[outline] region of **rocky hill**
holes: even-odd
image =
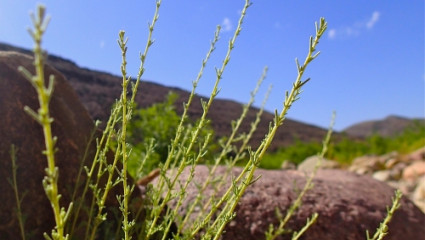
[[[111,106],[121,93],[121,77],[104,72],[92,70],[78,66],[72,61],[53,55],[49,55],[47,62],[61,72],[67,79],[72,87],[74,88],[93,119],[97,119],[106,122]],[[327,130],[319,127],[299,122],[288,118],[276,135],[270,150],[275,150],[281,146],[286,146],[292,144],[297,139],[304,141],[321,141],[325,135]],[[211,124],[215,132],[217,137],[225,136],[231,133],[231,121],[237,119],[240,115],[242,111],[242,104],[231,100],[217,99],[211,108],[209,113],[208,118],[212,120]],[[172,91],[178,94],[179,98],[176,102],[176,109],[180,114],[183,109],[183,104],[188,98],[190,92],[177,88],[167,87],[153,82],[143,81],[140,87],[136,100],[139,106],[143,107],[147,107],[155,103],[163,101],[169,92]],[[266,111],[263,115],[257,131],[254,135],[251,144],[254,147],[259,144],[267,132],[269,127],[269,123],[273,120],[274,115]],[[206,97],[196,96],[189,112],[190,117],[194,120],[202,115],[202,107],[200,103],[201,98],[207,99]],[[251,108],[245,121],[241,127],[241,132],[248,132],[256,116],[258,108]],[[15,51],[27,54],[33,54],[30,50],[24,49],[6,44],[0,43],[0,51]]]
[[[377,120],[367,121],[355,124],[349,127],[344,130],[348,135],[359,137],[367,137],[376,134],[387,137],[391,137],[400,133],[405,129],[409,127],[414,127],[415,124],[425,124],[425,119],[411,119],[393,115],[381,120]]]

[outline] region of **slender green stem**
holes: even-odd
[[[189,109],[196,91],[197,86],[203,74],[204,69],[212,53],[215,49],[215,45],[219,39],[220,30],[220,26],[218,26],[215,32],[214,37],[205,58],[203,59],[202,64],[197,76],[196,80],[193,81],[192,85],[192,90],[190,94],[187,102],[184,106],[184,110],[179,123],[174,140],[173,141],[166,160],[164,164],[163,169],[170,169],[170,164],[173,163],[173,168],[175,163],[176,165],[178,160],[182,154],[182,149],[180,148],[176,154],[176,150],[180,142],[182,147],[185,144],[190,134],[191,128],[185,128],[184,124],[186,120]],[[165,176],[161,175],[159,178],[158,190],[155,198],[156,200],[155,205],[159,205],[160,195],[163,191],[165,183]],[[182,134],[185,133],[185,134],[182,140]]]
[[[153,33],[155,25],[159,17],[159,11],[161,4],[162,0],[157,0],[156,2],[156,6],[155,11],[152,22],[149,26],[148,40],[147,41],[143,54],[140,54],[140,60],[141,60],[139,69],[138,74],[136,78],[136,82],[134,86],[133,87],[131,101],[129,102],[134,103],[139,84],[145,70],[144,66],[148,52],[154,41],[152,38]]]
[[[127,182],[128,181],[127,174],[128,162],[126,138],[127,126],[130,117],[127,112],[127,92],[128,84],[131,79],[127,77],[126,66],[127,64],[126,59],[126,55],[127,49],[126,44],[129,39],[124,39],[124,31],[119,32],[119,45],[121,49],[122,55],[122,62],[121,66],[122,78],[122,83],[123,91],[121,95],[121,99],[120,103],[122,107],[122,122],[121,133],[119,141],[119,145],[121,146],[122,163],[121,178],[123,186],[123,199],[121,205],[121,209],[123,217],[122,226],[124,233],[124,239],[126,240],[130,239],[129,233],[131,226],[128,219],[129,212],[129,208],[128,206],[130,193],[131,195],[130,187]]]
[[[115,154],[114,160],[112,164],[107,166],[106,169],[108,172],[108,178],[104,187],[103,193],[101,197],[99,193],[95,192],[96,202],[98,209],[96,217],[94,219],[94,225],[91,231],[89,240],[94,240],[95,238],[98,226],[104,221],[106,220],[106,213],[103,213],[103,209],[105,208],[105,203],[108,195],[111,188],[119,182],[117,181],[113,182],[113,178],[114,174],[119,158],[121,149],[120,143],[117,147]],[[102,171],[104,170],[98,170],[100,171],[98,172]],[[99,180],[100,176],[98,176]]]
[[[176,216],[178,215],[178,211],[184,200],[186,196],[186,190],[189,185],[191,182],[194,176],[195,167],[197,166],[200,159],[205,155],[207,147],[210,142],[211,134],[208,134],[206,138],[204,143],[201,148],[200,148],[196,158],[194,160],[191,164],[190,174],[189,177],[181,188],[179,192],[179,197],[176,204],[173,208],[172,213],[171,211],[171,216]],[[164,240],[169,230],[172,223],[172,221],[169,221],[169,222],[164,232],[163,239]],[[192,202],[192,206],[196,205]],[[174,218],[170,219],[170,220],[174,220]]]
[[[172,159],[173,159],[174,153],[176,149],[181,138],[181,136],[184,131],[184,124],[187,117],[188,111],[191,105],[193,98],[195,95],[196,89],[199,82],[203,75],[203,72],[206,65],[212,53],[215,49],[215,44],[218,42],[219,38],[220,30],[220,26],[218,26],[215,32],[214,37],[214,38],[211,43],[210,48],[202,62],[202,65],[198,73],[196,80],[193,81],[192,86],[192,90],[189,96],[188,100],[186,104],[184,104],[184,110],[178,127],[177,128],[176,135],[171,145],[171,149],[169,153],[166,161],[164,165],[164,169],[168,169]]]
[[[202,65],[198,73],[197,77],[195,81],[193,81],[193,85],[191,93],[189,96],[188,102],[184,105],[184,110],[179,123],[174,140],[173,141],[166,160],[164,164],[163,169],[169,169],[171,163],[177,164],[177,161],[182,153],[182,149],[179,149],[178,153],[175,153],[178,146],[181,141],[184,143],[186,142],[185,137],[183,141],[181,139],[183,133],[185,129],[184,125],[187,117],[188,111],[192,102],[198,84],[203,74],[204,69],[212,53],[215,49],[215,43],[219,40],[220,26],[218,26],[215,33],[213,41],[211,43],[210,48],[207,53],[206,56],[202,62]],[[166,181],[165,180],[165,176],[161,175],[159,178],[158,190],[156,193],[154,205],[158,205],[161,197],[160,196],[163,191],[164,186]],[[154,210],[151,214],[155,214]],[[189,134],[188,130],[185,132]]]
[[[370,232],[366,231],[367,239],[368,240],[382,240],[388,233],[388,225],[392,218],[396,210],[401,206],[400,201],[402,197],[402,194],[400,190],[396,190],[395,193],[395,198],[393,198],[391,209],[387,207],[387,215],[385,219],[381,222],[379,227],[376,231],[372,238],[370,238],[369,233]]]
[[[310,219],[307,219],[307,222],[302,229],[298,232],[294,232],[293,236],[291,240],[298,240],[309,228],[311,226],[315,223],[319,215],[316,213],[314,213]]]
[[[101,222],[105,220],[106,215],[102,213],[107,196],[112,186],[112,180],[114,172],[110,169],[114,169],[117,163],[117,156],[114,160],[113,163],[109,165],[106,161],[106,154],[109,149],[109,143],[114,133],[114,129],[119,119],[120,105],[116,104],[112,110],[110,117],[104,130],[101,139],[97,141],[97,150],[92,165],[90,169],[86,168],[87,176],[87,180],[82,193],[82,197],[84,199],[90,185],[91,179],[95,173],[96,167],[97,167],[96,181],[91,186],[94,195],[90,207],[86,231],[86,239],[94,239],[98,227]],[[108,178],[104,188],[99,188],[99,183],[102,176],[104,175],[105,171],[108,172]],[[92,217],[94,210],[95,202],[96,202],[98,211],[96,216]],[[91,229],[91,221],[95,218],[93,227]],[[74,217],[74,221],[78,220]],[[79,207],[81,207],[81,203]]]
[[[240,127],[255,99],[255,97],[262,83],[266,77],[268,68],[265,67],[262,74],[260,78],[257,82],[256,86],[251,93],[251,97],[248,103],[244,106],[241,114],[239,118],[233,126],[231,135],[230,135],[222,149],[219,156],[215,159],[215,163],[199,191],[195,200],[191,205],[187,212],[185,217],[179,225],[178,233],[182,231],[194,209],[198,204],[201,200],[204,192],[211,182],[211,180],[215,174],[217,168],[229,151],[231,151],[231,148],[234,142],[235,137]],[[211,203],[216,192],[215,192],[203,206],[202,211],[199,212],[198,218],[202,217],[202,215]],[[219,189],[226,181],[220,181],[218,186],[214,189]],[[222,178],[225,179],[227,174]],[[244,147],[243,145],[241,149]]]
[[[335,121],[335,113],[333,113],[330,125],[322,146],[322,149],[318,156],[320,160],[316,164],[312,172],[308,178],[302,190],[298,195],[294,202],[291,205],[284,218],[281,219],[277,228],[267,234],[267,240],[273,240],[284,232],[284,228],[294,213],[301,205],[302,199],[309,189],[310,190],[313,186],[312,182],[321,164],[321,161],[324,157],[327,152],[333,130],[333,128]],[[302,231],[293,236],[299,237],[306,229]],[[314,222],[317,217],[313,216],[312,221]],[[309,225],[313,222],[308,221]]]
[[[26,112],[36,120],[42,126],[45,142],[46,149],[44,152],[47,158],[46,176],[43,180],[43,185],[47,196],[52,206],[56,224],[56,228],[52,230],[52,238],[60,240],[67,239],[64,232],[64,226],[67,218],[72,208],[72,202],[66,212],[64,208],[60,207],[59,201],[61,196],[58,191],[58,169],[55,164],[55,156],[54,158],[56,138],[52,136],[51,124],[53,120],[50,116],[49,107],[49,103],[52,96],[54,83],[54,77],[50,76],[47,88],[45,87],[44,78],[44,65],[43,52],[41,47],[42,37],[47,27],[50,18],[45,18],[45,6],[39,5],[37,9],[37,17],[33,13],[31,16],[34,26],[34,31],[30,29],[29,32],[35,44],[34,47],[34,64],[36,73],[33,77],[29,72],[29,71],[21,67],[19,69],[35,88],[37,92],[40,107],[37,113],[28,107],[24,108]],[[47,239],[51,239],[47,234],[43,234]]]
[[[17,178],[16,176],[18,167],[16,163],[16,153],[17,151],[14,144],[11,147],[10,153],[12,161],[12,179],[10,182],[14,190],[15,197],[17,206],[17,210],[16,212],[19,224],[20,231],[22,240],[26,240],[25,233],[25,229],[24,227],[25,223],[23,214],[21,208],[21,204],[24,197],[24,194],[20,199],[19,192],[17,182]]]
[[[141,62],[135,84],[132,86],[132,95],[130,101],[127,100],[127,94],[128,84],[131,79],[127,77],[126,64],[127,66],[126,55],[127,49],[126,44],[129,39],[124,39],[125,32],[121,31],[119,34],[119,38],[118,42],[122,53],[122,58],[121,71],[123,84],[122,82],[123,91],[121,95],[120,105],[122,106],[122,123],[121,132],[119,135],[118,145],[121,146],[122,168],[120,177],[122,182],[124,191],[122,201],[120,204],[120,208],[123,216],[122,226],[124,233],[124,239],[131,239],[130,230],[135,223],[134,221],[129,222],[128,216],[129,214],[129,198],[134,186],[130,186],[128,183],[128,153],[126,140],[127,126],[131,118],[134,103],[140,81],[145,69],[144,66],[147,54],[153,42],[152,37],[155,24],[159,17],[159,9],[161,4],[161,0],[157,0],[156,3],[156,8],[152,23],[149,26],[149,31],[148,40],[143,54],[140,55]]]
[[[87,178],[85,182],[85,186],[83,189],[83,193],[79,196],[79,200],[77,200],[77,193],[79,193],[80,185],[81,181],[81,177],[83,173],[83,169],[85,168],[85,161],[87,157],[88,151],[94,138],[98,125],[101,122],[96,122],[95,126],[93,130],[87,143],[86,149],[83,157],[77,177],[76,181],[76,185],[73,192],[71,199],[71,201],[76,203],[78,205],[74,208],[73,215],[73,220],[71,226],[67,225],[71,229],[66,229],[69,233],[70,238],[71,240],[75,229],[81,208],[84,202],[85,198],[86,191],[89,183],[90,183],[90,177]],[[92,163],[95,164],[95,162]]]
[[[233,165],[242,158],[243,153],[247,148],[248,144],[251,139],[252,136],[256,130],[259,123],[260,123],[262,114],[263,114],[266,102],[267,102],[269,95],[272,89],[272,86],[270,85],[263,100],[262,104],[259,110],[256,115],[256,118],[252,124],[251,122],[251,128],[247,135],[246,135],[240,148],[233,162]]]
[[[230,39],[227,51],[227,52],[220,69],[216,69],[216,81],[209,100],[207,104],[203,104],[204,113],[203,113],[200,124],[201,127],[203,122],[202,120],[205,118],[208,111],[214,99],[218,92],[218,85],[222,77],[222,75],[227,65],[230,60],[230,56],[235,44],[236,40],[240,33],[242,29],[242,26],[244,18],[245,18],[247,9],[251,6],[251,2],[248,0],[246,0],[243,8],[241,12],[241,15],[238,22],[238,25],[231,40]],[[195,230],[190,233],[192,238],[193,237],[194,237],[197,232],[206,225],[204,224],[200,224]],[[206,221],[203,222],[206,223]]]

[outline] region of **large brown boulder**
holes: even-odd
[[[293,230],[300,230],[305,224],[307,219],[316,211],[319,215],[318,220],[305,234],[301,239],[307,240],[334,239],[341,239],[354,240],[366,238],[366,230],[373,234],[386,215],[386,207],[391,205],[395,191],[386,184],[367,176],[362,176],[341,170],[328,169],[326,170],[319,170],[314,180],[314,187],[304,196],[302,206],[289,221],[287,228]],[[236,216],[225,229],[223,239],[235,240],[264,239],[264,234],[268,229],[269,225],[278,223],[275,209],[277,208],[284,214],[297,196],[297,192],[305,185],[306,177],[304,173],[293,170],[259,170],[255,174],[263,176],[247,189],[236,210]],[[396,212],[389,226],[389,234],[384,239],[388,240],[407,239],[422,239],[425,235],[425,216],[408,198],[402,197],[401,206]],[[208,168],[204,166],[197,166],[195,172],[194,182],[203,183],[208,173]],[[187,199],[193,199],[198,190],[196,184],[190,184],[186,192],[188,194]],[[180,210],[181,215],[185,215],[185,210],[192,201],[186,200]],[[179,181],[184,181],[189,175],[189,169],[185,169]],[[220,166],[215,176],[222,176],[226,168]],[[291,234],[280,236],[278,239],[291,239]],[[209,189],[204,195],[207,200],[213,189]],[[233,173],[238,174],[242,169],[234,168]],[[231,181],[228,179],[224,181],[229,185]]]
[[[47,163],[46,157],[41,153],[45,149],[43,132],[41,126],[23,110],[25,105],[36,111],[39,107],[37,96],[33,86],[17,70],[18,66],[23,66],[31,72],[34,72],[31,57],[13,52],[0,52],[0,170],[0,239],[17,239],[20,235],[16,211],[16,201],[13,189],[7,180],[12,179],[12,163],[10,154],[11,144],[15,145],[18,150],[16,155],[18,168],[17,173],[17,185],[23,200],[21,205],[23,214],[26,218],[25,227],[27,234],[31,235],[33,239],[43,239],[42,234],[46,231],[49,235],[54,225],[54,221],[52,209],[42,186],[42,180],[45,175],[45,170]],[[58,139],[56,146],[56,163],[59,168],[59,191],[62,195],[60,205],[67,208],[70,201],[70,195],[75,187],[79,169],[91,135],[95,127],[93,121],[84,107],[80,102],[75,92],[62,75],[47,64],[45,68],[46,80],[50,74],[55,75],[55,88],[50,104],[51,115],[54,119],[52,126],[53,133]],[[86,164],[91,165],[95,150],[95,141],[87,148]],[[85,174],[82,174],[82,181],[84,181]]]

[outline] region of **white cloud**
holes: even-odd
[[[336,36],[336,29],[330,29],[328,32],[328,36],[330,39],[334,39]]]
[[[367,19],[362,21],[358,21],[350,25],[346,26],[342,26],[338,28],[334,28],[329,30],[328,33],[328,38],[330,39],[343,38],[354,37],[358,36],[366,29],[372,29],[376,24],[379,20],[381,15],[379,11],[374,11],[371,17]]]
[[[232,23],[229,18],[225,17],[227,18],[224,18],[222,24],[221,23],[222,29],[224,32],[231,31],[232,29]]]
[[[371,18],[369,20],[366,24],[366,27],[369,29],[374,28],[372,27],[376,24],[380,17],[380,12],[376,11],[374,11]]]
[[[345,30],[345,35],[348,36],[357,36],[361,33],[360,32],[357,28],[350,27],[346,27]]]

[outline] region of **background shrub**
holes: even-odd
[[[357,157],[365,155],[380,155],[388,153],[395,150],[401,154],[406,154],[425,146],[425,125],[417,121],[401,133],[391,137],[385,137],[375,134],[365,139],[352,139],[347,136],[336,142],[329,144],[329,148],[326,157],[336,161],[344,165],[348,165]],[[317,142],[311,142],[307,143],[299,141],[296,141],[296,143],[290,146],[279,149],[277,152],[267,154],[264,158],[261,167],[271,169],[275,169],[280,168],[283,161],[287,160],[296,164],[300,163],[308,157],[316,154],[321,148],[321,144]]]
[[[132,147],[132,152],[129,158],[129,174],[135,178],[137,177],[137,170],[140,167],[141,161],[147,154],[151,144],[153,148],[145,164],[142,169],[141,175],[145,175],[154,169],[158,167],[160,163],[164,163],[168,157],[169,147],[176,133],[181,117],[176,111],[175,107],[175,103],[178,98],[178,94],[170,92],[167,96],[164,102],[154,104],[146,108],[134,108],[132,119],[127,128],[127,136],[128,144]],[[198,142],[203,142],[208,134],[213,135],[214,131],[208,123],[200,133]],[[212,155],[217,148],[217,144],[211,143],[208,148],[208,153],[204,157],[204,162],[208,159],[212,159]],[[185,130],[190,132],[197,123],[187,120]],[[194,148],[193,155],[197,152],[199,148]],[[181,144],[184,145],[183,141]]]

